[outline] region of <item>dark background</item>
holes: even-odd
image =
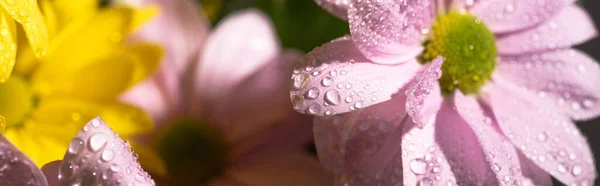
[[[577,124],[579,128],[587,137],[593,151],[596,163],[596,171],[600,170],[599,162],[600,160],[600,117],[591,121],[579,122]],[[600,22],[600,1],[596,0],[585,0],[579,3],[583,5],[583,6],[593,18],[597,29],[599,28]],[[580,49],[594,57],[596,61],[600,61],[600,38],[596,36],[596,38],[581,45],[576,47],[576,48]],[[597,179],[595,185],[600,185],[600,181]]]

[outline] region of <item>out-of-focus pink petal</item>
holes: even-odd
[[[425,102],[427,101],[431,102],[432,101],[437,104],[440,103],[442,98],[440,94],[440,90],[439,85],[436,81],[442,76],[441,68],[443,61],[443,57],[436,57],[430,64],[423,72],[416,77],[415,82],[410,85],[405,93],[407,97],[407,101],[405,105],[407,112],[411,117],[413,122],[416,123],[417,127],[422,128],[424,124],[429,122],[436,113],[438,108],[429,110],[425,106]],[[433,95],[429,94],[433,93]]]
[[[451,10],[467,10],[477,3],[477,2],[481,0],[446,0],[446,2]]]
[[[451,100],[446,99],[442,104],[435,121],[435,139],[441,151],[446,159],[443,161],[448,161],[451,168],[454,174],[455,178],[452,183],[456,185],[466,184],[477,185],[499,185],[498,180],[493,176],[488,176],[494,174],[490,165],[486,160],[486,155],[482,149],[478,140],[477,136],[466,121],[459,114]]]
[[[343,20],[347,20],[348,19],[348,15],[347,15],[349,3],[352,0],[315,0],[316,3],[324,9],[330,13],[334,15]]]
[[[362,0],[360,1],[351,1],[348,11],[348,15],[350,27],[350,32],[357,48],[368,58],[378,63],[387,64],[396,64],[409,61],[420,53],[423,48],[419,46],[422,41],[424,33],[430,28],[435,18],[435,0],[406,0],[402,1],[390,0]]]
[[[160,14],[154,19],[150,21],[135,35],[135,39],[140,39],[144,41],[150,41],[158,43],[165,47],[166,54],[160,68],[175,68],[180,77],[192,66],[189,65],[197,60],[198,53],[210,29],[210,23],[199,6],[191,1],[183,0],[140,0],[121,0],[127,3],[137,5],[141,4],[148,5],[154,4],[160,6]]]
[[[521,166],[520,165],[521,169],[515,168],[511,168],[511,171],[516,172],[518,171],[522,172],[523,176],[524,176],[524,180],[522,185],[532,185],[530,186],[537,185],[552,185],[552,180],[550,174],[548,173],[544,170],[540,168],[533,162],[520,152],[518,152],[518,158],[520,162]]]
[[[231,91],[235,85],[239,83],[276,58],[279,54],[279,44],[271,24],[268,18],[258,10],[250,9],[234,13],[225,18],[209,36],[201,53],[199,62],[193,78],[194,94],[197,100],[192,101],[192,112],[195,113],[203,109],[197,108],[210,109],[220,102],[213,103],[211,100],[218,100],[223,94]]]
[[[542,100],[537,98],[534,94],[510,84],[505,80],[498,77],[494,77],[494,84],[493,90],[489,91],[485,98],[495,115],[502,130],[512,143],[522,151],[527,158],[562,182],[569,185],[576,184],[588,185],[594,181],[596,173],[594,166],[594,160],[585,138],[577,129],[571,119],[559,112],[549,100]]]
[[[520,170],[520,165],[516,148],[510,142],[501,132],[498,128],[497,123],[489,110],[484,110],[479,104],[474,96],[465,96],[460,91],[456,91],[454,98],[454,105],[460,116],[471,128],[477,137],[479,143],[485,155],[485,159],[492,170],[494,174],[493,178],[497,178],[498,182],[508,185],[521,183],[523,180],[523,176]]]
[[[292,76],[293,81],[292,85],[291,98],[295,110],[301,113],[316,115],[329,115],[338,114],[358,109],[389,100],[406,83],[417,73],[421,65],[414,59],[406,63],[394,65],[383,65],[373,63],[362,55],[355,46],[349,36],[345,36],[315,49],[310,53],[305,56],[295,70]]]
[[[120,99],[125,102],[141,108],[146,112],[151,115],[155,122],[156,121],[163,120],[166,116],[169,102],[166,99],[166,94],[162,91],[158,82],[155,78],[150,78],[137,85],[133,88],[122,95]]]
[[[13,145],[10,141],[0,134],[0,183],[3,185],[37,185],[44,186],[48,185],[46,178],[40,169],[26,156]]]
[[[597,32],[591,19],[583,9],[574,5],[572,5],[561,10],[557,15],[535,28],[501,37],[497,39],[497,43],[498,53],[501,55],[516,55],[520,54],[533,53],[550,50],[564,48],[582,43],[596,36]]]
[[[62,161],[59,160],[55,161],[45,164],[41,169],[46,177],[49,186],[59,186],[59,170],[61,162]]]
[[[224,126],[227,133],[228,137],[235,141],[248,136],[254,134],[256,130],[261,130],[281,120],[285,119],[286,116],[293,112],[291,104],[289,100],[289,86],[291,82],[289,76],[292,72],[295,64],[302,56],[300,52],[291,50],[285,50],[283,55],[273,59],[242,80],[232,85],[233,87],[226,92],[222,92],[219,96],[210,101],[213,103],[210,111],[207,116],[220,125]]]
[[[247,161],[236,164],[226,171],[223,177],[225,179],[229,178],[237,181],[243,185],[278,186],[330,186],[333,182],[333,175],[329,173],[321,166],[316,158],[302,151],[264,151],[258,154],[255,154],[250,157],[246,158]]]
[[[403,106],[406,100],[405,96],[401,95],[390,100],[367,108],[363,110],[343,114],[334,116],[315,117],[314,126],[315,143],[320,160],[327,169],[335,173],[340,179],[335,181],[340,184],[349,183],[354,185],[369,184],[369,180],[374,183],[376,177],[382,178],[376,182],[386,184],[402,182],[402,176],[401,148],[400,144],[403,129],[402,120],[409,120]],[[378,169],[382,172],[377,176]],[[400,170],[400,172],[393,172],[396,170]]]
[[[579,120],[590,119],[600,114],[600,81],[600,67],[596,61],[592,58],[583,53],[576,50],[562,50],[528,56],[512,57],[502,57],[496,69],[498,75],[518,85],[526,88],[538,95],[535,99],[539,99],[549,101],[551,107],[569,115],[572,119]]]
[[[482,20],[493,33],[504,33],[511,32],[532,27],[547,20],[559,12],[565,7],[573,3],[574,0],[550,0],[534,1],[512,0],[489,0],[485,1],[478,1],[470,10],[470,12]]]
[[[135,155],[131,152],[129,144],[120,139],[117,134],[110,129],[103,120],[99,118],[95,118],[88,123],[84,127],[70,143],[69,147],[61,164],[59,172],[61,185],[71,185],[75,184],[82,185],[129,185],[156,185],[150,177],[140,166]]]

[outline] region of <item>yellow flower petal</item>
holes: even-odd
[[[137,155],[138,153],[138,160],[142,166],[144,170],[155,174],[159,176],[165,177],[167,174],[166,166],[165,164],[157,153],[149,147],[146,146],[135,141],[129,141],[133,150]]]
[[[7,124],[10,126],[22,121],[30,110],[32,106],[32,100],[33,96],[31,91],[27,85],[26,81],[18,76],[14,76],[6,82],[0,85],[0,115],[7,117]]]
[[[0,83],[5,82],[10,76],[15,63],[16,49],[16,27],[14,21],[6,11],[0,9]]]
[[[133,135],[151,131],[154,125],[149,116],[141,110],[135,107],[122,103],[114,101],[99,101],[81,100],[69,98],[49,98],[41,101],[32,119],[40,123],[35,127],[47,126],[56,128],[60,128],[73,125],[77,128],[81,128],[88,121],[98,116],[102,117],[110,127],[122,137],[129,137]],[[71,133],[72,137],[77,133]]]
[[[44,19],[48,30],[48,34],[49,36],[53,36],[56,32],[58,28],[58,20],[57,13],[52,3],[48,0],[39,0],[40,8],[42,12],[45,19]]]
[[[6,126],[6,122],[4,121],[6,121],[4,117],[2,116],[0,116],[0,134],[4,134],[5,132]]]
[[[40,167],[49,162],[62,159],[68,147],[71,138],[74,137],[77,131],[81,129],[74,126],[60,126],[60,130],[57,130],[57,126],[44,126],[43,123],[35,123],[35,121],[28,121],[23,128],[8,128],[5,136],[18,148],[32,160],[36,165]]]
[[[49,46],[48,37],[48,33],[47,28],[42,15],[39,9],[37,4],[37,0],[3,0],[5,1],[0,1],[0,5],[18,22],[22,25],[25,31],[31,45],[34,50],[37,57],[44,56],[47,51]]]
[[[52,3],[56,11],[58,19],[59,27],[63,27],[68,24],[77,19],[83,18],[87,18],[94,15],[98,9],[98,0],[53,0]]]
[[[160,11],[160,7],[156,5],[150,5],[152,6],[140,7],[142,8],[137,8],[135,14],[134,13],[134,18],[130,26],[130,32],[134,32],[144,24],[148,21],[156,16]]]

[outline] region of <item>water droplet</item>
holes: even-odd
[[[357,108],[358,109],[363,107],[363,102],[361,101],[359,101],[354,104],[355,108]]]
[[[321,108],[321,106],[316,103],[315,103],[311,105],[310,105],[308,109],[308,112],[311,114],[318,114],[320,112]]]
[[[565,163],[562,163],[558,164],[557,168],[560,173],[565,173],[567,170],[567,165]]]
[[[75,138],[70,142],[69,146],[68,151],[73,154],[77,154],[81,152],[84,148],[85,145],[84,144],[83,140],[79,138]]]
[[[306,94],[306,98],[309,99],[316,99],[319,95],[319,89],[315,87],[311,88]]]
[[[108,162],[106,161],[111,161],[114,157],[115,155],[113,151],[109,149],[106,150],[102,153],[101,158],[102,160]]]
[[[325,93],[325,99],[326,103],[327,103],[331,105],[339,105],[341,101],[341,98],[339,92],[335,90],[330,90]]]
[[[499,172],[501,169],[500,165],[496,163],[494,163],[492,167],[492,168],[495,172]]]
[[[296,76],[295,75],[293,83],[293,87],[297,89],[301,89],[305,87],[303,86],[306,86],[308,79],[309,78],[307,74],[300,74]]]
[[[585,99],[583,102],[583,106],[586,108],[592,108],[594,104],[592,100],[588,99]]]
[[[426,172],[427,164],[423,159],[417,158],[412,160],[411,161],[409,167],[413,173],[418,174],[420,175],[425,173]]]
[[[432,186],[433,184],[433,180],[429,179],[431,178],[426,177],[422,179],[418,182],[418,184],[416,185],[421,186]]]
[[[352,96],[349,96],[345,98],[345,100],[347,103],[351,103],[353,100]]]
[[[100,121],[99,121],[96,119],[95,119],[91,121],[91,125],[95,128],[96,128],[100,126]]]
[[[581,175],[583,171],[583,167],[579,164],[575,164],[574,166],[573,164],[572,170],[571,172],[573,176],[577,176]]]
[[[92,136],[89,141],[89,146],[92,151],[97,151],[104,147],[107,143],[107,137],[105,134],[101,133],[97,133],[93,135]]]
[[[331,72],[329,73],[332,77],[336,77],[337,75],[337,71],[335,70],[331,70],[333,71],[329,71]]]
[[[340,70],[340,74],[343,75],[347,75],[347,72],[342,70],[341,72]]]
[[[115,172],[119,172],[120,171],[120,167],[116,164],[111,164],[110,169],[111,171]]]
[[[326,77],[322,79],[321,84],[326,87],[327,87],[331,86],[334,82],[334,79],[331,77],[330,76],[326,76]]]
[[[441,166],[437,165],[439,166],[435,166],[432,170],[433,173],[437,173],[441,172],[441,168],[442,170]]]

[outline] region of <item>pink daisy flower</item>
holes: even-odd
[[[457,0],[453,1],[413,0],[316,0],[318,4],[335,15],[349,21],[351,36],[345,36],[315,49],[304,57],[292,76],[291,99],[295,110],[302,113],[321,116],[315,119],[314,128],[317,149],[322,163],[336,175],[336,185],[552,185],[551,176],[566,184],[592,185],[596,175],[593,158],[585,138],[574,125],[574,121],[590,119],[600,114],[600,67],[591,57],[570,47],[595,37],[597,33],[588,15],[571,0],[539,0],[535,1],[499,0]]]
[[[123,95],[122,100],[140,107],[152,115],[158,126],[155,135],[150,136],[153,145],[166,164],[167,176],[162,180],[156,179],[159,184],[170,185],[194,184],[207,185],[299,185],[326,185],[331,182],[331,174],[324,170],[316,158],[304,150],[312,140],[311,126],[302,124],[310,122],[312,118],[292,111],[287,94],[294,62],[301,58],[301,53],[294,50],[282,49],[270,21],[267,16],[254,9],[237,11],[224,18],[215,28],[211,29],[194,4],[189,1],[150,0],[141,3],[150,3],[159,5],[163,13],[148,26],[143,28],[138,36],[145,40],[151,39],[164,45],[167,52],[160,70],[150,79]]]

